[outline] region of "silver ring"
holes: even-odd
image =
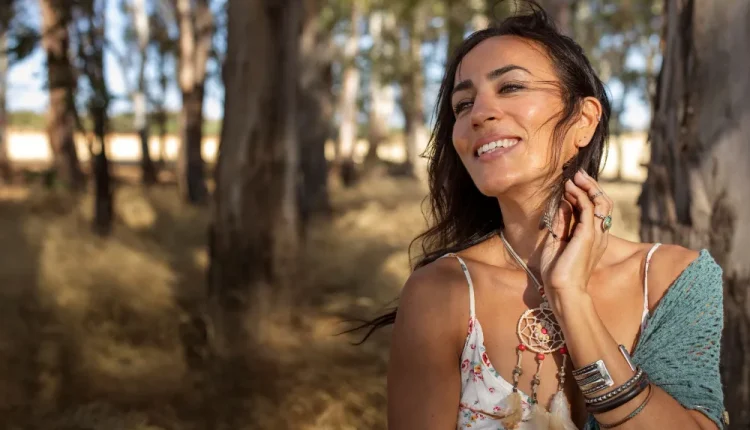
[[[596,198],[603,195],[604,193],[604,192],[600,190],[592,196],[590,196],[590,198],[592,201]]]
[[[602,215],[594,212],[594,216],[602,220],[602,230],[606,232],[607,231],[612,227],[612,219],[611,215]]]

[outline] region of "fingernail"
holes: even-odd
[[[590,177],[589,176],[586,171],[582,168],[578,170],[580,171],[579,172],[586,177]]]

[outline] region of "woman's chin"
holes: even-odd
[[[484,182],[480,183],[475,183],[480,192],[484,195],[490,197],[499,197],[505,195],[513,188],[513,184],[509,182],[503,181],[499,181],[495,180],[495,181]]]

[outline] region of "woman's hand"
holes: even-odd
[[[547,297],[552,304],[563,296],[585,293],[590,276],[607,246],[608,233],[603,227],[605,222],[602,218],[610,215],[614,204],[609,197],[603,193],[598,183],[583,171],[578,171],[572,180],[568,180],[565,184],[564,198],[556,218],[552,223],[552,230],[557,237],[548,234],[542,256],[541,269]]]

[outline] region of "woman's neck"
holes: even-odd
[[[522,260],[524,260],[531,270],[538,269],[543,243],[547,233],[546,229],[540,229],[540,221],[544,213],[544,206],[542,202],[537,202],[533,199],[508,199],[498,198],[502,214],[504,227],[503,232],[505,239]]]

